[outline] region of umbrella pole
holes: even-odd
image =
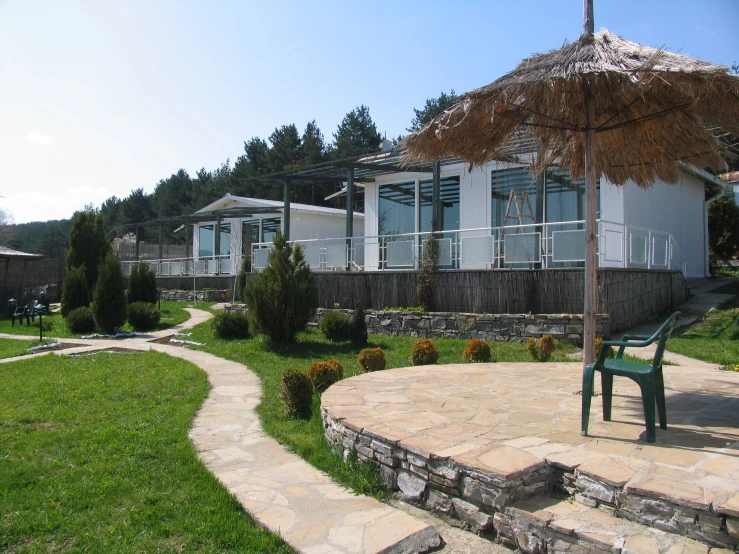
[[[586,116],[585,145],[585,201],[586,205],[585,232],[586,241],[585,248],[584,293],[584,331],[583,335],[584,355],[584,364],[594,363],[595,333],[597,305],[596,241],[596,193],[596,176],[595,143],[596,139],[595,122],[595,105],[592,84],[587,82],[584,95]]]

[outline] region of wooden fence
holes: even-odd
[[[23,269],[24,261],[13,260],[9,262],[7,285],[4,280],[6,262],[0,262],[0,311],[6,308],[8,298],[15,298],[20,303],[25,303],[34,299],[38,299],[39,293],[44,289],[47,294],[47,302],[58,302],[61,297],[61,288],[65,274],[64,259],[46,258],[45,259],[28,261],[24,277]]]

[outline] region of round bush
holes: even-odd
[[[307,374],[315,389],[320,393],[324,391],[333,384],[338,381],[338,375],[335,366],[326,362],[318,361],[310,364],[308,368]]]
[[[337,381],[344,379],[344,368],[338,360],[334,359],[329,359],[326,363],[332,367],[333,367],[336,372],[337,377]]]
[[[341,312],[329,311],[323,317],[320,324],[320,328],[327,340],[334,342],[340,342],[349,340],[351,327],[351,318],[347,315]]]
[[[128,322],[135,331],[150,331],[155,329],[160,320],[160,313],[155,304],[141,301],[132,303],[128,307]]]
[[[96,330],[96,326],[94,314],[90,307],[78,307],[69,313],[66,318],[66,324],[71,333],[78,334],[92,333]]]
[[[379,348],[368,348],[360,351],[358,355],[358,361],[363,373],[385,370],[386,368],[386,362],[384,352]]]
[[[527,348],[534,361],[546,362],[551,356],[557,348],[557,344],[551,335],[548,334],[543,336],[537,340],[533,337],[529,337],[527,341]]]
[[[297,368],[288,368],[282,373],[281,380],[280,393],[287,410],[288,416],[294,418],[310,419],[312,412],[313,390],[313,385],[307,375]]]
[[[432,365],[436,363],[439,357],[436,349],[430,340],[423,339],[416,342],[413,347],[411,353],[411,361],[414,366],[425,365]]]
[[[216,337],[222,339],[239,339],[248,337],[249,333],[249,322],[246,314],[237,311],[229,312],[224,311],[215,315],[212,321],[211,326],[213,332]]]
[[[595,352],[594,354],[596,361],[599,356],[602,348],[604,341],[602,337],[596,337],[594,342],[595,344]],[[615,358],[615,351],[612,346],[607,346],[606,357],[609,358]]]
[[[469,362],[486,363],[490,361],[491,357],[491,353],[490,346],[484,341],[473,337],[467,344],[463,353],[463,358],[465,362]]]

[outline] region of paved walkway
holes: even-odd
[[[212,316],[203,310],[187,309],[192,318],[177,327],[153,333],[147,337],[117,340],[99,339],[58,339],[83,345],[76,348],[53,352],[59,355],[79,354],[114,348],[157,351],[192,362],[207,373],[212,389],[196,417],[189,435],[206,467],[218,478],[260,525],[280,534],[296,550],[309,554],[355,553],[411,554],[439,546],[441,538],[434,527],[402,511],[371,498],[354,495],[264,433],[255,410],[263,394],[258,377],[245,366],[207,353],[149,341],[191,328]],[[10,338],[24,338],[14,335],[1,335]]]

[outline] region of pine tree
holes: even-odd
[[[125,324],[127,315],[126,292],[120,263],[115,255],[110,253],[100,265],[98,272],[98,279],[94,295],[94,304],[95,318],[98,325],[105,333],[110,334],[115,333]]]
[[[101,263],[111,251],[111,245],[106,235],[103,216],[93,211],[83,211],[74,213],[69,239],[70,247],[66,255],[66,267],[68,271],[74,268],[85,267],[88,288],[97,282],[98,275],[98,269]]]
[[[89,306],[90,302],[89,288],[87,282],[85,266],[83,264],[81,267],[69,269],[63,284],[61,303],[61,313],[64,318],[72,311],[80,307]]]
[[[427,99],[424,107],[420,110],[414,108],[415,115],[411,122],[411,126],[406,130],[412,133],[420,130],[443,111],[457,103],[459,99],[453,88],[448,95],[443,90],[438,98]]]
[[[334,135],[334,149],[333,153],[335,158],[342,158],[377,152],[382,141],[382,137],[378,131],[371,117],[367,106],[362,105],[347,113]]]
[[[356,348],[362,348],[367,344],[368,338],[368,334],[364,312],[361,302],[358,302],[351,323],[349,333],[352,346]]]

